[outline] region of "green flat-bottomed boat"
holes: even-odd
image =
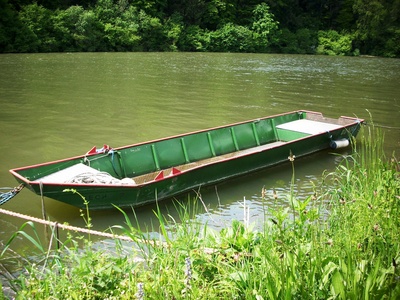
[[[84,155],[10,170],[11,174],[22,184],[36,193],[84,209],[84,202],[79,195],[63,191],[67,189],[74,189],[86,198],[90,209],[108,209],[114,206],[123,207],[133,207],[150,203],[196,189],[202,186],[214,184],[238,176],[246,174],[287,161],[290,154],[300,157],[328,148],[335,148],[348,145],[351,139],[356,136],[364,120],[350,117],[342,117],[335,119],[325,117],[320,113],[308,111],[296,111],[228,125],[116,148],[105,146],[100,149],[93,148]]]

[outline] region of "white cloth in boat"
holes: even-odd
[[[79,163],[64,169],[55,172],[49,175],[43,177],[35,180],[44,183],[76,183],[107,184],[136,185],[134,179],[128,178],[118,179],[110,175],[109,173],[100,171],[81,163]]]

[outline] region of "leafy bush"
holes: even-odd
[[[318,31],[318,41],[317,54],[336,55],[350,55],[352,48],[352,35],[343,33],[341,34],[334,30],[327,31]]]
[[[218,29],[210,33],[210,40],[209,51],[218,52],[254,52],[254,45],[253,34],[251,30],[246,27],[233,24],[234,23],[229,23]]]
[[[209,50],[210,39],[210,35],[208,31],[202,30],[199,26],[195,25],[196,26],[190,26],[183,30],[181,35],[177,43],[179,50],[184,51],[198,51],[203,52]]]

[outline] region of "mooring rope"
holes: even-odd
[[[14,212],[3,209],[0,208],[0,213],[15,217],[29,221],[30,221],[45,225],[52,226],[56,229],[60,228],[66,230],[74,231],[94,235],[109,238],[122,240],[132,242],[138,243],[149,244],[154,246],[169,247],[169,245],[166,241],[143,239],[134,239],[128,236],[125,236],[88,229],[59,223],[50,221],[43,220],[38,218]],[[203,253],[210,254],[215,253],[217,250],[213,248],[208,248],[206,247],[201,250],[205,252]]]
[[[93,230],[69,225],[61,224],[57,222],[48,221],[44,220],[34,217],[6,210],[0,208],[0,213],[19,218],[29,221],[36,222],[45,225],[52,226],[56,229],[60,228],[62,229],[84,233],[109,238],[116,239],[133,242],[153,245],[154,246],[169,247],[168,243],[164,241],[151,240],[145,239],[133,239],[128,236],[124,236],[103,232]],[[216,253],[217,249],[205,247],[206,248],[202,248],[202,251],[207,254],[211,254]]]
[[[44,220],[34,217],[10,211],[3,209],[0,208],[0,213],[15,217],[29,221],[35,222],[41,224],[63,229],[73,231],[104,237],[109,238],[114,238],[122,240],[130,241],[134,241],[133,239],[127,236],[123,236],[110,233],[102,232],[84,228],[72,226],[71,225],[61,224],[57,222],[55,222]]]
[[[1,189],[11,189],[7,192],[0,192],[0,205],[2,205],[10,200],[21,191],[24,186],[24,184],[20,184],[18,187],[10,188],[0,188]]]
[[[394,126],[382,125],[368,122],[364,122],[365,125],[367,126],[371,126],[375,127],[388,129],[395,130],[400,130],[400,127]]]

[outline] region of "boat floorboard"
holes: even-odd
[[[207,165],[222,161],[228,159],[235,158],[259,152],[276,147],[280,146],[286,143],[281,141],[274,142],[259,146],[233,152],[209,158],[181,165],[158,171],[137,176],[132,178],[136,184],[142,184],[153,181],[162,171],[165,178],[173,175],[173,169],[177,170],[181,172],[187,171],[198,167]]]

